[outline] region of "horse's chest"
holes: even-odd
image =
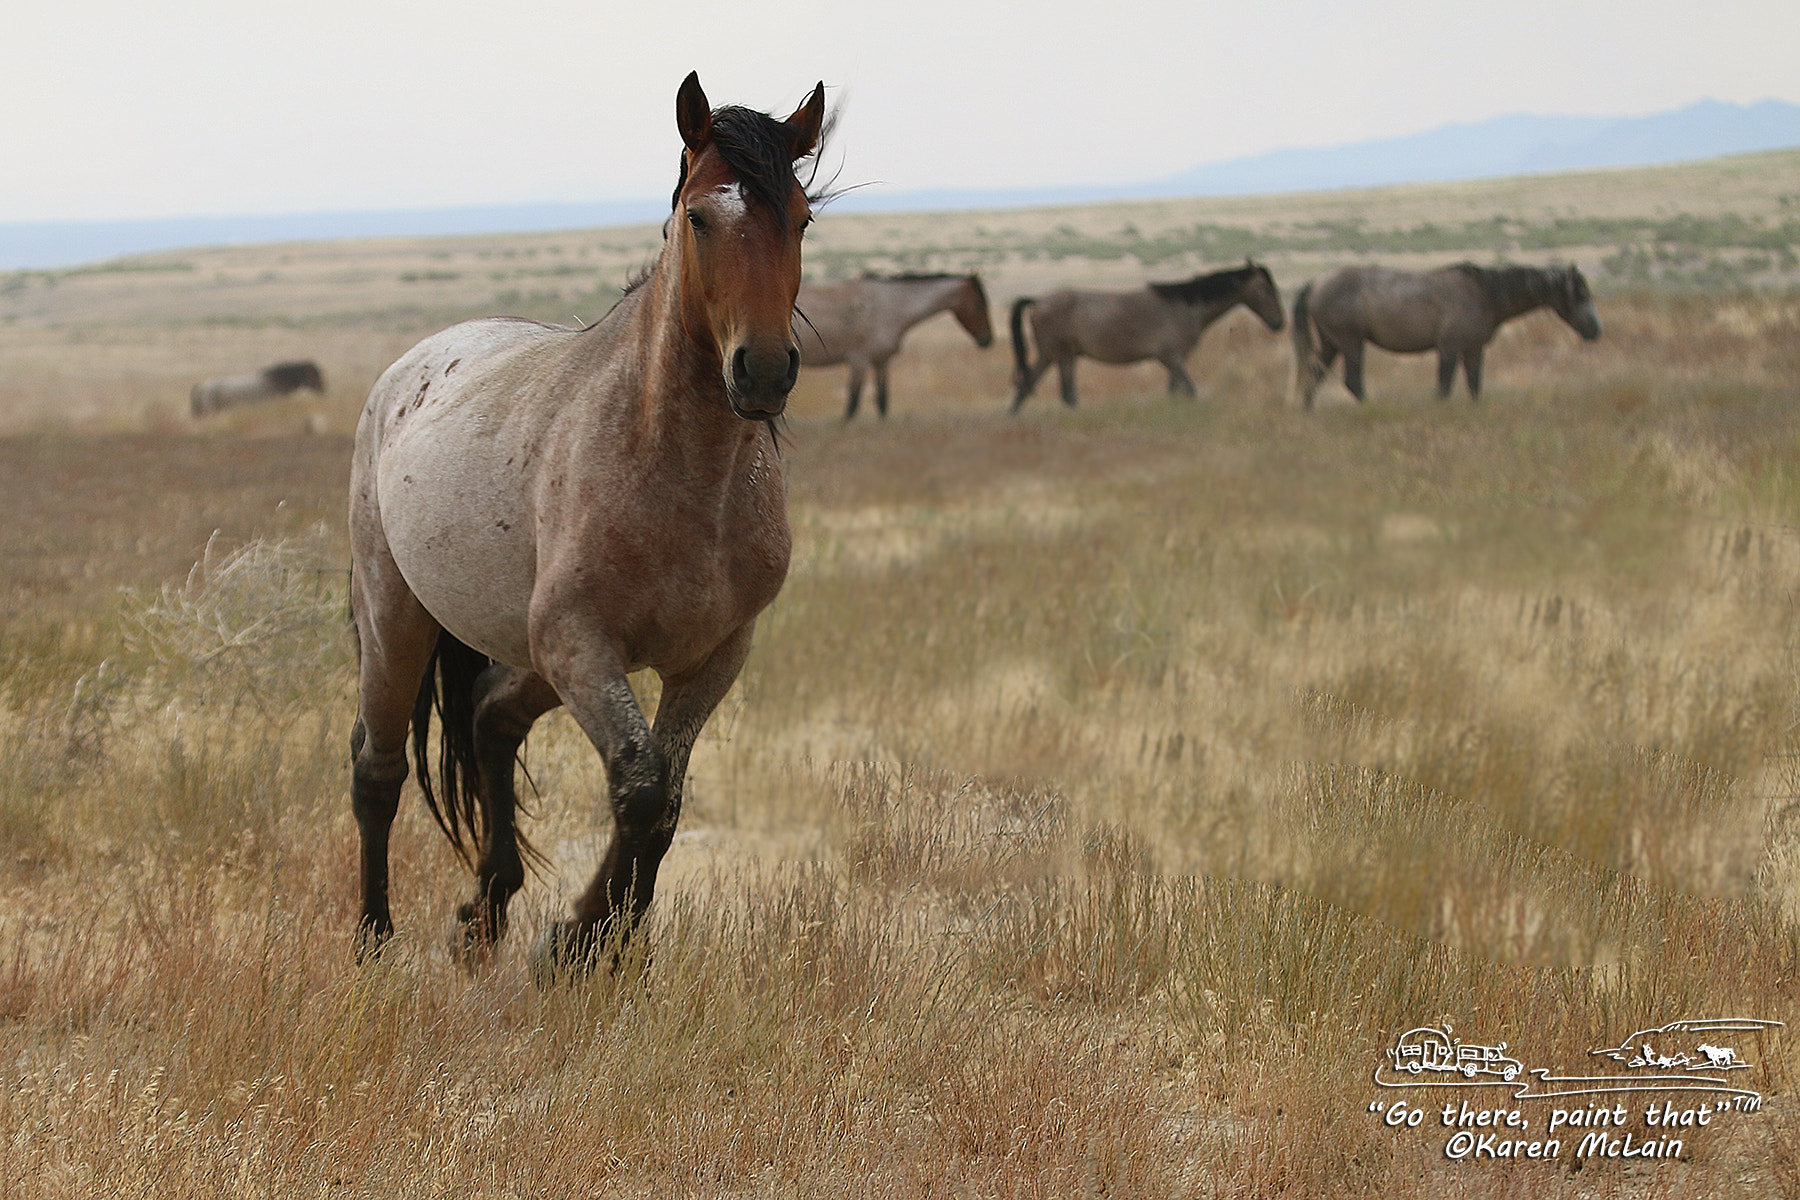
[[[773,600],[786,576],[790,544],[785,521],[726,520],[722,522],[624,521],[594,525],[577,560],[556,568],[570,577],[544,580],[548,595],[566,596],[571,603],[555,605],[553,619],[595,624],[623,646],[632,666],[680,671],[703,660],[728,635],[752,619]]]

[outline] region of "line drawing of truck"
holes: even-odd
[[[1454,1037],[1452,1028],[1446,1024],[1443,1028],[1421,1027],[1405,1032],[1388,1052],[1396,1068],[1416,1076],[1427,1071],[1459,1074],[1470,1081],[1480,1074],[1496,1075],[1509,1083],[1525,1069],[1521,1062],[1504,1054],[1508,1044],[1502,1042],[1494,1046],[1467,1044]]]

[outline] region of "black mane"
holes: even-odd
[[[1240,268],[1234,268],[1194,277],[1190,280],[1177,282],[1152,282],[1147,286],[1162,299],[1189,304],[1208,303],[1223,300],[1238,294],[1249,279],[1263,269],[1253,263]]]
[[[796,180],[793,168],[792,140],[787,123],[757,110],[733,105],[713,110],[711,122],[711,142],[740,181],[749,199],[766,207],[785,230],[788,220],[788,195]],[[687,179],[687,157],[684,152],[670,207],[676,206]]]
[[[1566,266],[1541,267],[1522,265],[1483,267],[1468,260],[1451,265],[1451,269],[1463,273],[1487,295],[1499,300],[1526,298],[1539,303],[1553,304],[1561,298],[1578,304],[1588,299],[1589,293],[1585,279],[1577,268]]]

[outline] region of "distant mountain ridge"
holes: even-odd
[[[1513,114],[1477,122],[1446,125],[1417,134],[1329,147],[1291,148],[1201,165],[1177,174],[1128,185],[996,190],[936,190],[882,194],[878,187],[851,193],[837,203],[857,211],[953,209],[1027,206],[1218,195],[1253,195],[1504,177],[1558,171],[1658,165],[1800,146],[1800,105],[1770,99],[1746,106],[1707,99],[1671,112],[1627,118]]]
[[[1512,176],[1554,171],[1654,165],[1800,146],[1800,106],[1775,99],[1744,106],[1708,99],[1671,112],[1625,118],[1517,114],[1441,127],[1417,134],[1332,147],[1294,148],[1200,165],[1184,172],[1135,184],[1015,189],[886,191],[880,186],[855,189],[833,203],[846,211],[870,212],[1022,207],[1193,196],[1280,193]],[[160,220],[0,223],[0,270],[55,268],[188,246],[371,237],[551,231],[655,221],[667,214],[667,199],[417,210],[174,218]]]

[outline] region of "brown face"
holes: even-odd
[[[1285,320],[1278,289],[1267,270],[1259,267],[1252,276],[1244,294],[1244,301],[1249,308],[1260,317],[1271,331],[1278,331],[1283,328]]]
[[[979,346],[985,348],[992,344],[993,337],[987,298],[978,278],[972,276],[958,294],[956,304],[952,310],[954,317],[975,340]]]
[[[766,198],[741,181],[712,140],[712,122],[696,80],[691,76],[678,100],[678,116],[687,150],[686,179],[678,195],[671,230],[681,265],[683,319],[690,335],[717,354],[732,410],[748,420],[779,416],[797,377],[800,353],[792,329],[792,312],[801,276],[801,241],[812,212],[800,182],[788,173],[783,211],[774,211]],[[790,162],[812,151],[823,114],[823,87],[778,129]]]

